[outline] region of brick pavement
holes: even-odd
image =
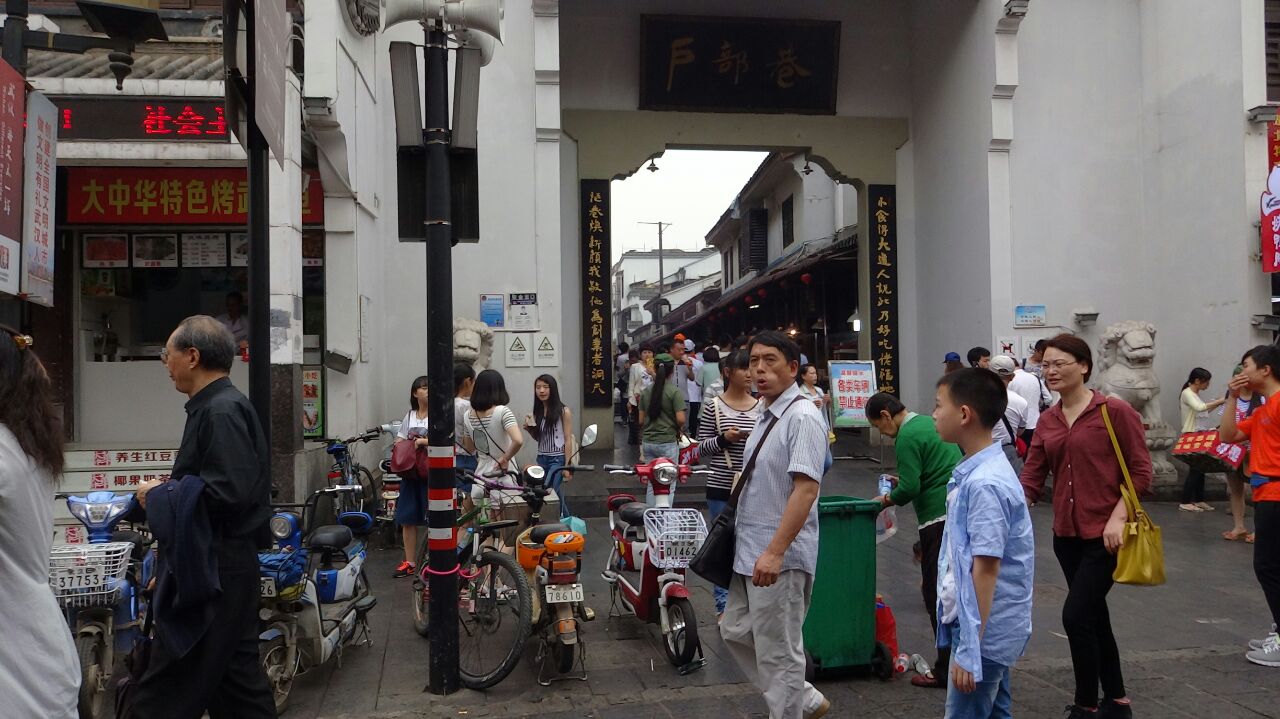
[[[465,690],[446,698],[424,693],[428,644],[411,630],[408,581],[389,578],[397,556],[395,550],[372,550],[372,586],[381,601],[372,616],[375,646],[348,648],[341,670],[332,664],[297,679],[288,718],[403,717],[679,718],[713,716],[723,718],[767,716],[757,693],[731,664],[715,629],[709,586],[695,578],[691,583],[709,664],[701,671],[681,678],[666,662],[656,630],[631,619],[605,619],[609,592],[597,573],[605,558],[607,533],[602,519],[591,519],[584,579],[590,603],[602,617],[585,628],[589,679],[539,687],[527,660],[506,681],[484,694]],[[1265,628],[1265,605],[1251,570],[1251,546],[1223,541],[1217,535],[1230,524],[1225,511],[1192,515],[1176,512],[1176,505],[1157,504],[1150,510],[1164,530],[1169,583],[1161,588],[1118,588],[1111,593],[1111,610],[1137,717],[1186,718],[1280,717],[1280,673],[1245,662],[1242,646]],[[1050,545],[1048,506],[1032,510],[1038,533],[1035,632],[1027,653],[1013,673],[1016,716],[1061,717],[1073,687],[1068,648],[1059,619],[1065,584]],[[929,656],[929,624],[919,597],[919,573],[909,554],[915,525],[909,509],[902,516],[901,533],[879,547],[877,585],[896,612],[902,648]],[[884,683],[864,675],[822,679],[818,686],[834,700],[833,717],[941,717],[944,692],[914,688],[902,679]],[[824,494],[871,495],[879,467],[868,462],[839,462],[824,485]],[[581,474],[576,482],[606,480]]]

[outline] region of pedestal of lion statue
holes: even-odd
[[[1096,370],[1094,374],[1098,389],[1105,395],[1119,398],[1127,402],[1139,412],[1146,430],[1146,443],[1150,453],[1154,472],[1152,491],[1158,498],[1167,499],[1180,491],[1178,473],[1170,458],[1170,452],[1178,436],[1178,431],[1161,418],[1157,402],[1160,386],[1154,368],[1156,327],[1147,321],[1126,321],[1109,326],[1102,335],[1098,349]]]

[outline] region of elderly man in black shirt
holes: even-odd
[[[169,481],[144,483],[136,495],[162,545],[154,604],[156,635],[150,664],[137,689],[136,716],[197,719],[207,710],[211,719],[276,717],[272,694],[259,660],[257,612],[260,588],[257,549],[269,542],[270,493],[268,448],[258,419],[250,403],[227,378],[235,355],[235,339],[222,323],[210,316],[199,315],[185,319],[171,335],[161,356],[176,389],[190,397],[180,448]],[[167,542],[160,527],[177,524],[185,528]],[[196,596],[208,599],[191,602],[194,586]]]

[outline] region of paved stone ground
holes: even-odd
[[[585,628],[589,680],[562,682],[545,689],[536,684],[531,660],[524,662],[503,683],[483,694],[466,690],[445,698],[426,694],[427,642],[412,630],[409,580],[389,578],[399,551],[373,549],[371,565],[373,587],[380,601],[372,616],[374,646],[348,648],[341,669],[332,664],[297,679],[289,719],[355,717],[537,717],[542,719],[599,718],[768,717],[757,692],[731,664],[716,630],[709,586],[697,578],[691,581],[708,663],[704,670],[682,677],[666,662],[656,629],[629,618],[606,620],[609,592],[596,569],[605,562],[607,530],[603,519],[591,519],[584,579],[591,604],[602,617]],[[1215,513],[1180,514],[1172,504],[1156,504],[1150,511],[1164,532],[1169,583],[1160,588],[1115,588],[1109,604],[1123,656],[1127,682],[1138,717],[1217,719],[1280,716],[1280,671],[1251,665],[1243,659],[1243,646],[1267,626],[1265,604],[1251,570],[1251,546],[1223,541],[1218,534],[1230,525],[1224,504]],[[1013,672],[1015,715],[1023,717],[1060,717],[1074,687],[1068,649],[1059,618],[1066,585],[1050,547],[1050,508],[1042,505],[1032,511],[1038,534],[1035,632],[1027,653]],[[919,596],[919,571],[910,558],[915,519],[909,510],[901,515],[901,533],[878,547],[877,587],[895,611],[902,650],[931,656],[929,623]],[[941,717],[944,692],[914,688],[903,678],[885,683],[865,675],[820,679],[819,686],[833,701],[832,717]],[[824,483],[823,494],[871,496],[880,467],[866,461],[841,461]],[[606,481],[598,474],[580,476],[575,482]],[[615,453],[620,460],[628,455],[625,446]]]

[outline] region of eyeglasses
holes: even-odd
[[[162,362],[167,362],[169,355],[169,351],[167,347],[161,349],[159,356]]]
[[[1062,361],[1047,363],[1043,363],[1043,368],[1047,371],[1051,370],[1060,371],[1065,367],[1079,363],[1074,359],[1073,361]]]

